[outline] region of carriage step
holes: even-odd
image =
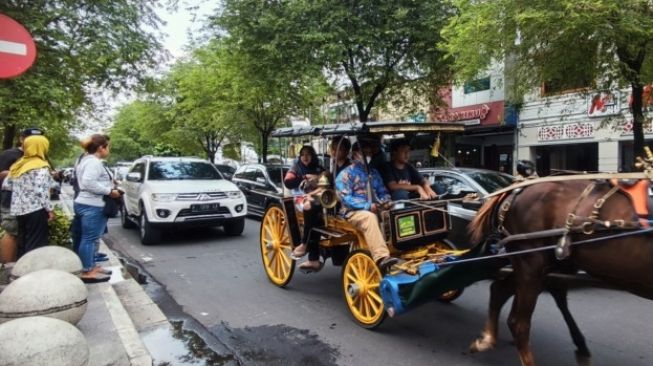
[[[313,227],[312,230],[324,235],[331,237],[338,238],[342,237],[346,235],[347,234],[339,231],[336,231],[332,230],[322,227]]]

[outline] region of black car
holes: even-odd
[[[262,217],[268,205],[275,200],[270,199],[271,196],[279,196],[283,194],[283,179],[290,166],[273,164],[247,164],[238,168],[233,175],[232,181],[238,186],[245,195],[248,206],[248,214],[260,217]]]
[[[515,180],[513,176],[495,171],[475,168],[421,168],[417,170],[429,179],[433,190],[444,199],[462,198],[469,194],[476,194],[480,199],[488,194],[508,186]],[[448,239],[455,243],[461,249],[470,245],[466,227],[475,215],[482,201],[478,200],[470,205],[459,202],[448,202],[448,209],[451,219],[451,229]]]
[[[233,176],[236,170],[237,169],[229,165],[223,164],[214,164],[214,165],[223,176],[224,178],[228,180],[232,180]]]

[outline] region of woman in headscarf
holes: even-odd
[[[323,264],[320,260],[319,245],[319,239],[320,235],[316,233],[311,234],[312,228],[319,225],[320,215],[320,211],[316,204],[311,197],[306,194],[315,189],[320,175],[325,170],[320,166],[315,150],[312,146],[306,145],[300,149],[299,156],[284,178],[284,183],[287,188],[292,190],[296,198],[295,202],[298,210],[303,211],[304,221],[304,227],[302,243],[295,248],[291,256],[294,259],[298,259],[304,256],[308,252],[309,256],[307,261],[299,265],[299,269],[304,272],[317,272],[322,268]]]
[[[46,158],[49,147],[49,142],[47,138],[41,135],[26,137],[23,143],[24,156],[10,167],[8,177],[3,183],[3,189],[12,191],[10,210],[11,215],[16,216],[18,225],[18,258],[31,250],[48,245],[48,238],[49,234],[48,221],[54,219],[53,208],[49,195],[51,187],[54,181],[50,173],[50,165]]]

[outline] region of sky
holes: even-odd
[[[160,9],[157,13],[166,24],[161,30],[168,35],[163,42],[164,46],[171,54],[174,60],[181,57],[186,53],[185,49],[189,44],[192,38],[188,35],[198,35],[204,21],[208,15],[213,14],[216,7],[216,1],[200,0],[183,0],[179,2],[178,10],[172,12],[167,9]]]
[[[174,62],[188,53],[188,49],[193,37],[197,37],[207,16],[214,14],[217,2],[209,0],[180,0],[176,12],[166,8],[158,8],[157,14],[165,24],[161,26],[160,31],[166,36],[162,41],[164,48],[169,52],[170,58],[167,63],[157,72],[165,72]],[[94,117],[86,116],[84,126],[73,134],[82,136],[109,128],[115,115],[120,107],[133,101],[136,97],[131,93],[122,93],[115,95],[99,91],[98,107],[102,110],[95,113]]]

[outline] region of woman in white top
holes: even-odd
[[[115,198],[120,198],[120,192],[114,188],[113,179],[101,160],[107,157],[110,151],[109,136],[96,134],[89,139],[84,147],[87,154],[79,163],[75,169],[80,191],[74,202],[74,210],[76,217],[73,226],[73,246],[77,248],[83,267],[82,280],[86,282],[96,282],[107,281],[109,277],[104,270],[95,264],[96,245],[105,231],[108,219],[103,210],[105,204],[103,197],[108,196]]]

